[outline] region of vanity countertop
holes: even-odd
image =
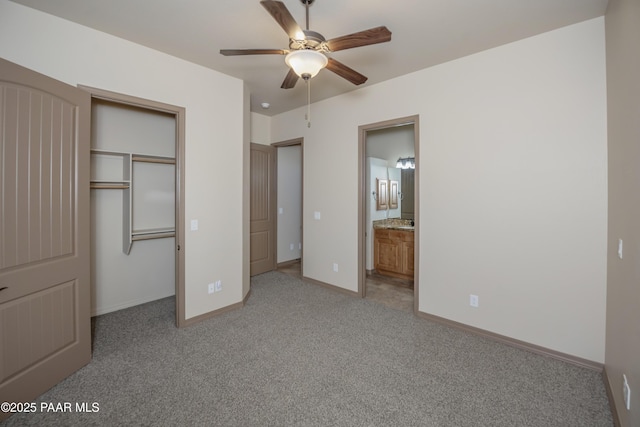
[[[373,221],[373,229],[388,229],[413,232],[415,230],[415,226],[411,224],[413,220],[407,220],[396,218],[389,219],[385,219],[381,220]]]

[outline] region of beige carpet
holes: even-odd
[[[37,402],[98,402],[99,413],[45,413],[15,414],[4,423],[9,426],[179,426],[188,425],[211,426],[532,426],[613,426],[601,374],[494,342],[418,318],[409,313],[313,285],[283,273],[271,272],[252,279],[252,294],[246,306],[185,329],[174,328],[174,300],[170,298],[98,317],[95,321],[94,357],[90,364],[40,397]]]

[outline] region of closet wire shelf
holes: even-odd
[[[106,189],[123,190],[123,252],[128,255],[130,253],[133,242],[138,241],[165,238],[175,237],[175,226],[171,227],[154,228],[134,230],[132,226],[133,199],[131,190],[133,185],[131,172],[135,162],[160,164],[167,165],[175,165],[175,158],[169,157],[139,154],[132,153],[92,149],[91,154],[93,158],[109,158],[121,162],[122,172],[122,180],[104,180],[98,179],[90,181],[90,188],[98,190]]]

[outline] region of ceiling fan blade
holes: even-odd
[[[304,34],[302,30],[290,13],[282,1],[264,0],[260,2],[262,5],[271,15],[285,31],[288,35],[290,39],[297,40],[304,40]]]
[[[225,56],[247,55],[251,55],[272,54],[285,55],[290,52],[286,50],[276,49],[221,49],[220,53]]]
[[[356,85],[362,84],[366,82],[368,78],[340,62],[334,59],[329,58],[326,68]]]
[[[373,28],[359,32],[335,38],[327,41],[326,45],[331,52],[347,49],[386,42],[391,40],[391,33],[384,25],[379,27]]]
[[[285,89],[289,89],[294,88],[299,78],[299,76],[295,73],[293,69],[289,69],[289,71],[284,80],[281,86],[281,88]]]

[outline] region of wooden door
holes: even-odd
[[[250,197],[250,272],[251,276],[274,270],[276,266],[276,204],[276,151],[274,147],[251,143],[250,168],[251,172]]]
[[[28,402],[89,362],[91,356],[90,307],[89,145],[90,97],[88,93],[0,59],[0,289],[0,401]],[[10,414],[0,412],[0,420]]]

